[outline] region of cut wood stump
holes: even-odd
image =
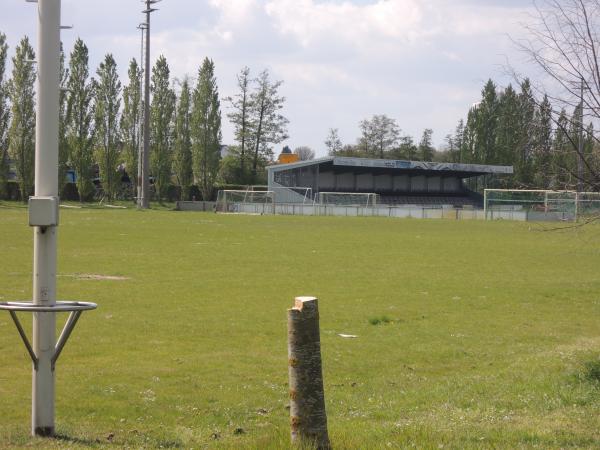
[[[288,354],[291,438],[293,444],[305,444],[314,445],[318,449],[331,449],[327,429],[327,420],[325,407],[321,355],[318,304],[317,297],[297,297],[293,308],[288,309]]]

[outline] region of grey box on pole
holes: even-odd
[[[28,206],[29,216],[29,226],[36,226],[45,227],[52,226],[58,226],[59,220],[59,201],[58,197],[50,196],[33,196],[29,198]]]

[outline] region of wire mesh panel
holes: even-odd
[[[600,192],[582,192],[578,194],[577,210],[578,216],[584,218],[588,218],[600,215]]]
[[[572,191],[528,190],[512,190],[486,189],[484,193],[484,208],[486,220],[501,219],[531,221],[576,221],[578,213],[578,194]]]
[[[215,212],[220,213],[257,214],[275,214],[275,193],[271,191],[232,190],[219,190],[215,207]]]
[[[271,186],[267,188],[266,186],[249,186],[248,190],[253,192],[266,191],[270,191],[275,192],[275,202],[279,204],[313,204],[313,197],[312,188],[308,187],[298,187],[276,186]]]
[[[339,192],[320,192],[317,197],[317,203],[321,206],[345,206],[368,207],[372,207],[378,204],[378,194],[372,193],[361,193]]]

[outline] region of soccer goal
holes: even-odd
[[[276,193],[275,199],[276,203],[295,204],[313,204],[313,199],[312,188],[308,187],[303,187],[269,186],[262,186],[249,186],[248,190],[256,192],[257,191],[265,191],[269,190]]]
[[[320,206],[344,206],[367,207],[372,207],[378,205],[378,194],[372,193],[361,193],[339,192],[319,192],[316,198],[316,203]]]
[[[275,192],[271,191],[234,190],[233,190],[219,190],[215,207],[216,213],[249,214],[275,214]]]
[[[578,193],[573,191],[529,190],[488,189],[484,190],[484,210],[485,220],[502,219],[532,221],[576,221],[578,214]]]

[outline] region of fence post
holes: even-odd
[[[288,309],[288,353],[291,439],[293,444],[307,443],[313,445],[318,449],[330,449],[330,444],[327,429],[327,420],[325,407],[320,342],[318,303],[317,297],[295,297],[295,307]]]

